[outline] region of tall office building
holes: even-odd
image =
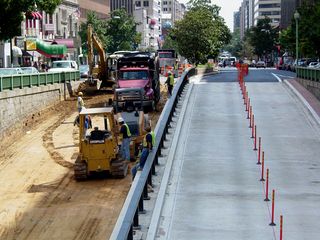
[[[281,0],[267,0],[269,1],[263,0],[255,0],[254,5],[254,25],[256,25],[259,19],[263,19],[267,17],[271,19],[271,24],[274,28],[275,27],[279,26],[281,17]]]
[[[236,11],[238,12],[234,12],[233,17],[234,24],[233,25],[233,31],[238,30],[236,29],[240,29],[240,11]]]
[[[98,17],[101,18],[108,18],[108,16],[110,12],[110,0],[78,0],[80,13],[80,19],[82,22],[86,21],[86,17],[88,12],[91,11],[95,12]]]
[[[281,15],[280,28],[283,29],[287,28],[290,25],[293,18],[294,13],[298,6],[299,8],[303,3],[310,4],[314,4],[315,2],[315,0],[282,0],[281,3]]]
[[[245,33],[248,28],[249,30],[249,0],[243,0],[243,1],[239,10],[240,14],[240,36],[241,40],[243,38]]]
[[[134,3],[134,1],[132,0],[110,0],[110,10],[111,12],[117,9],[119,9],[124,8],[127,12],[129,15],[133,15]],[[149,5],[149,1],[145,1],[147,0],[143,1],[143,4],[148,5]]]

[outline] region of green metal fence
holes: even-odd
[[[4,90],[12,90],[18,88],[37,86],[50,84],[67,82],[80,80],[80,72],[78,71],[70,71],[70,72],[48,73],[25,74],[12,75],[8,76],[0,76],[0,92]]]
[[[304,67],[297,67],[296,70],[297,77],[304,79],[312,80],[313,81],[320,81],[320,69],[316,68]]]

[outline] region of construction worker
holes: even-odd
[[[82,100],[83,93],[81,92],[78,93],[77,106],[78,112],[80,113],[82,109],[83,109],[85,104],[84,103],[83,98]]]
[[[169,70],[168,75],[166,82],[168,90],[169,96],[173,95],[172,94],[172,90],[174,85],[174,77],[171,71],[170,72]]]
[[[138,170],[142,170],[144,166],[150,151],[152,151],[155,140],[153,138],[151,128],[150,126],[149,126],[145,128],[146,132],[147,132],[144,137],[143,142],[141,147],[142,147],[141,151],[140,158],[139,162],[133,167],[131,173],[132,171],[133,180]]]
[[[121,154],[123,159],[129,161],[130,163],[130,151],[131,133],[129,127],[124,121],[124,120],[121,116],[118,120],[118,121],[120,125],[120,134],[122,134],[122,142],[121,146],[120,151]]]

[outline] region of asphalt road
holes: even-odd
[[[242,96],[237,79],[236,69],[226,67],[218,74],[192,78],[193,86],[182,123],[176,128],[181,128],[178,143],[170,148],[175,152],[171,173],[161,214],[161,220],[157,232],[157,239],[219,239],[278,240],[280,232],[280,214],[284,217],[283,239],[297,240],[306,239],[319,239],[320,234],[319,223],[320,216],[319,203],[320,199],[319,178],[320,165],[318,157],[320,153],[320,125],[297,96],[289,89],[284,80],[294,78],[294,73],[270,69],[250,69],[250,73],[245,79],[257,128],[257,137],[261,137],[265,163],[263,171],[261,165],[257,165],[258,151],[253,150],[254,146]],[[274,226],[269,225],[272,221],[272,203],[264,200],[266,196],[266,183],[260,180],[262,171],[266,179],[266,167],[270,170],[268,199],[272,199],[271,192],[275,189],[275,199]]]
[[[245,78],[246,82],[277,82],[282,81],[285,79],[295,78],[295,73],[293,72],[278,70],[274,68],[268,68],[264,69],[260,68],[259,69],[253,68],[249,68],[249,75]],[[205,76],[202,78],[201,82],[236,82],[238,73],[237,74],[237,69],[232,67],[228,67],[224,68],[220,68],[220,73],[217,75],[211,76],[213,75]]]

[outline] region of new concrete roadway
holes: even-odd
[[[180,130],[178,143],[170,149],[175,152],[171,173],[157,228],[149,228],[148,238],[165,239],[202,239],[233,240],[237,239],[256,240],[264,240],[279,239],[280,229],[279,217],[283,214],[283,239],[297,240],[308,239],[319,239],[320,233],[319,223],[320,217],[319,203],[320,199],[320,130],[319,123],[306,106],[306,102],[293,91],[294,73],[269,69],[250,69],[249,76],[245,78],[257,129],[257,137],[261,137],[261,149],[264,153],[265,168],[264,179],[268,167],[270,176],[268,198],[272,199],[271,192],[275,189],[275,201],[274,222],[277,226],[271,226],[272,202],[265,201],[266,182],[261,181],[261,165],[257,165],[258,151],[253,150],[254,146],[242,96],[237,79],[236,69],[226,68],[218,74],[192,78],[193,85],[182,124],[176,128]]]

